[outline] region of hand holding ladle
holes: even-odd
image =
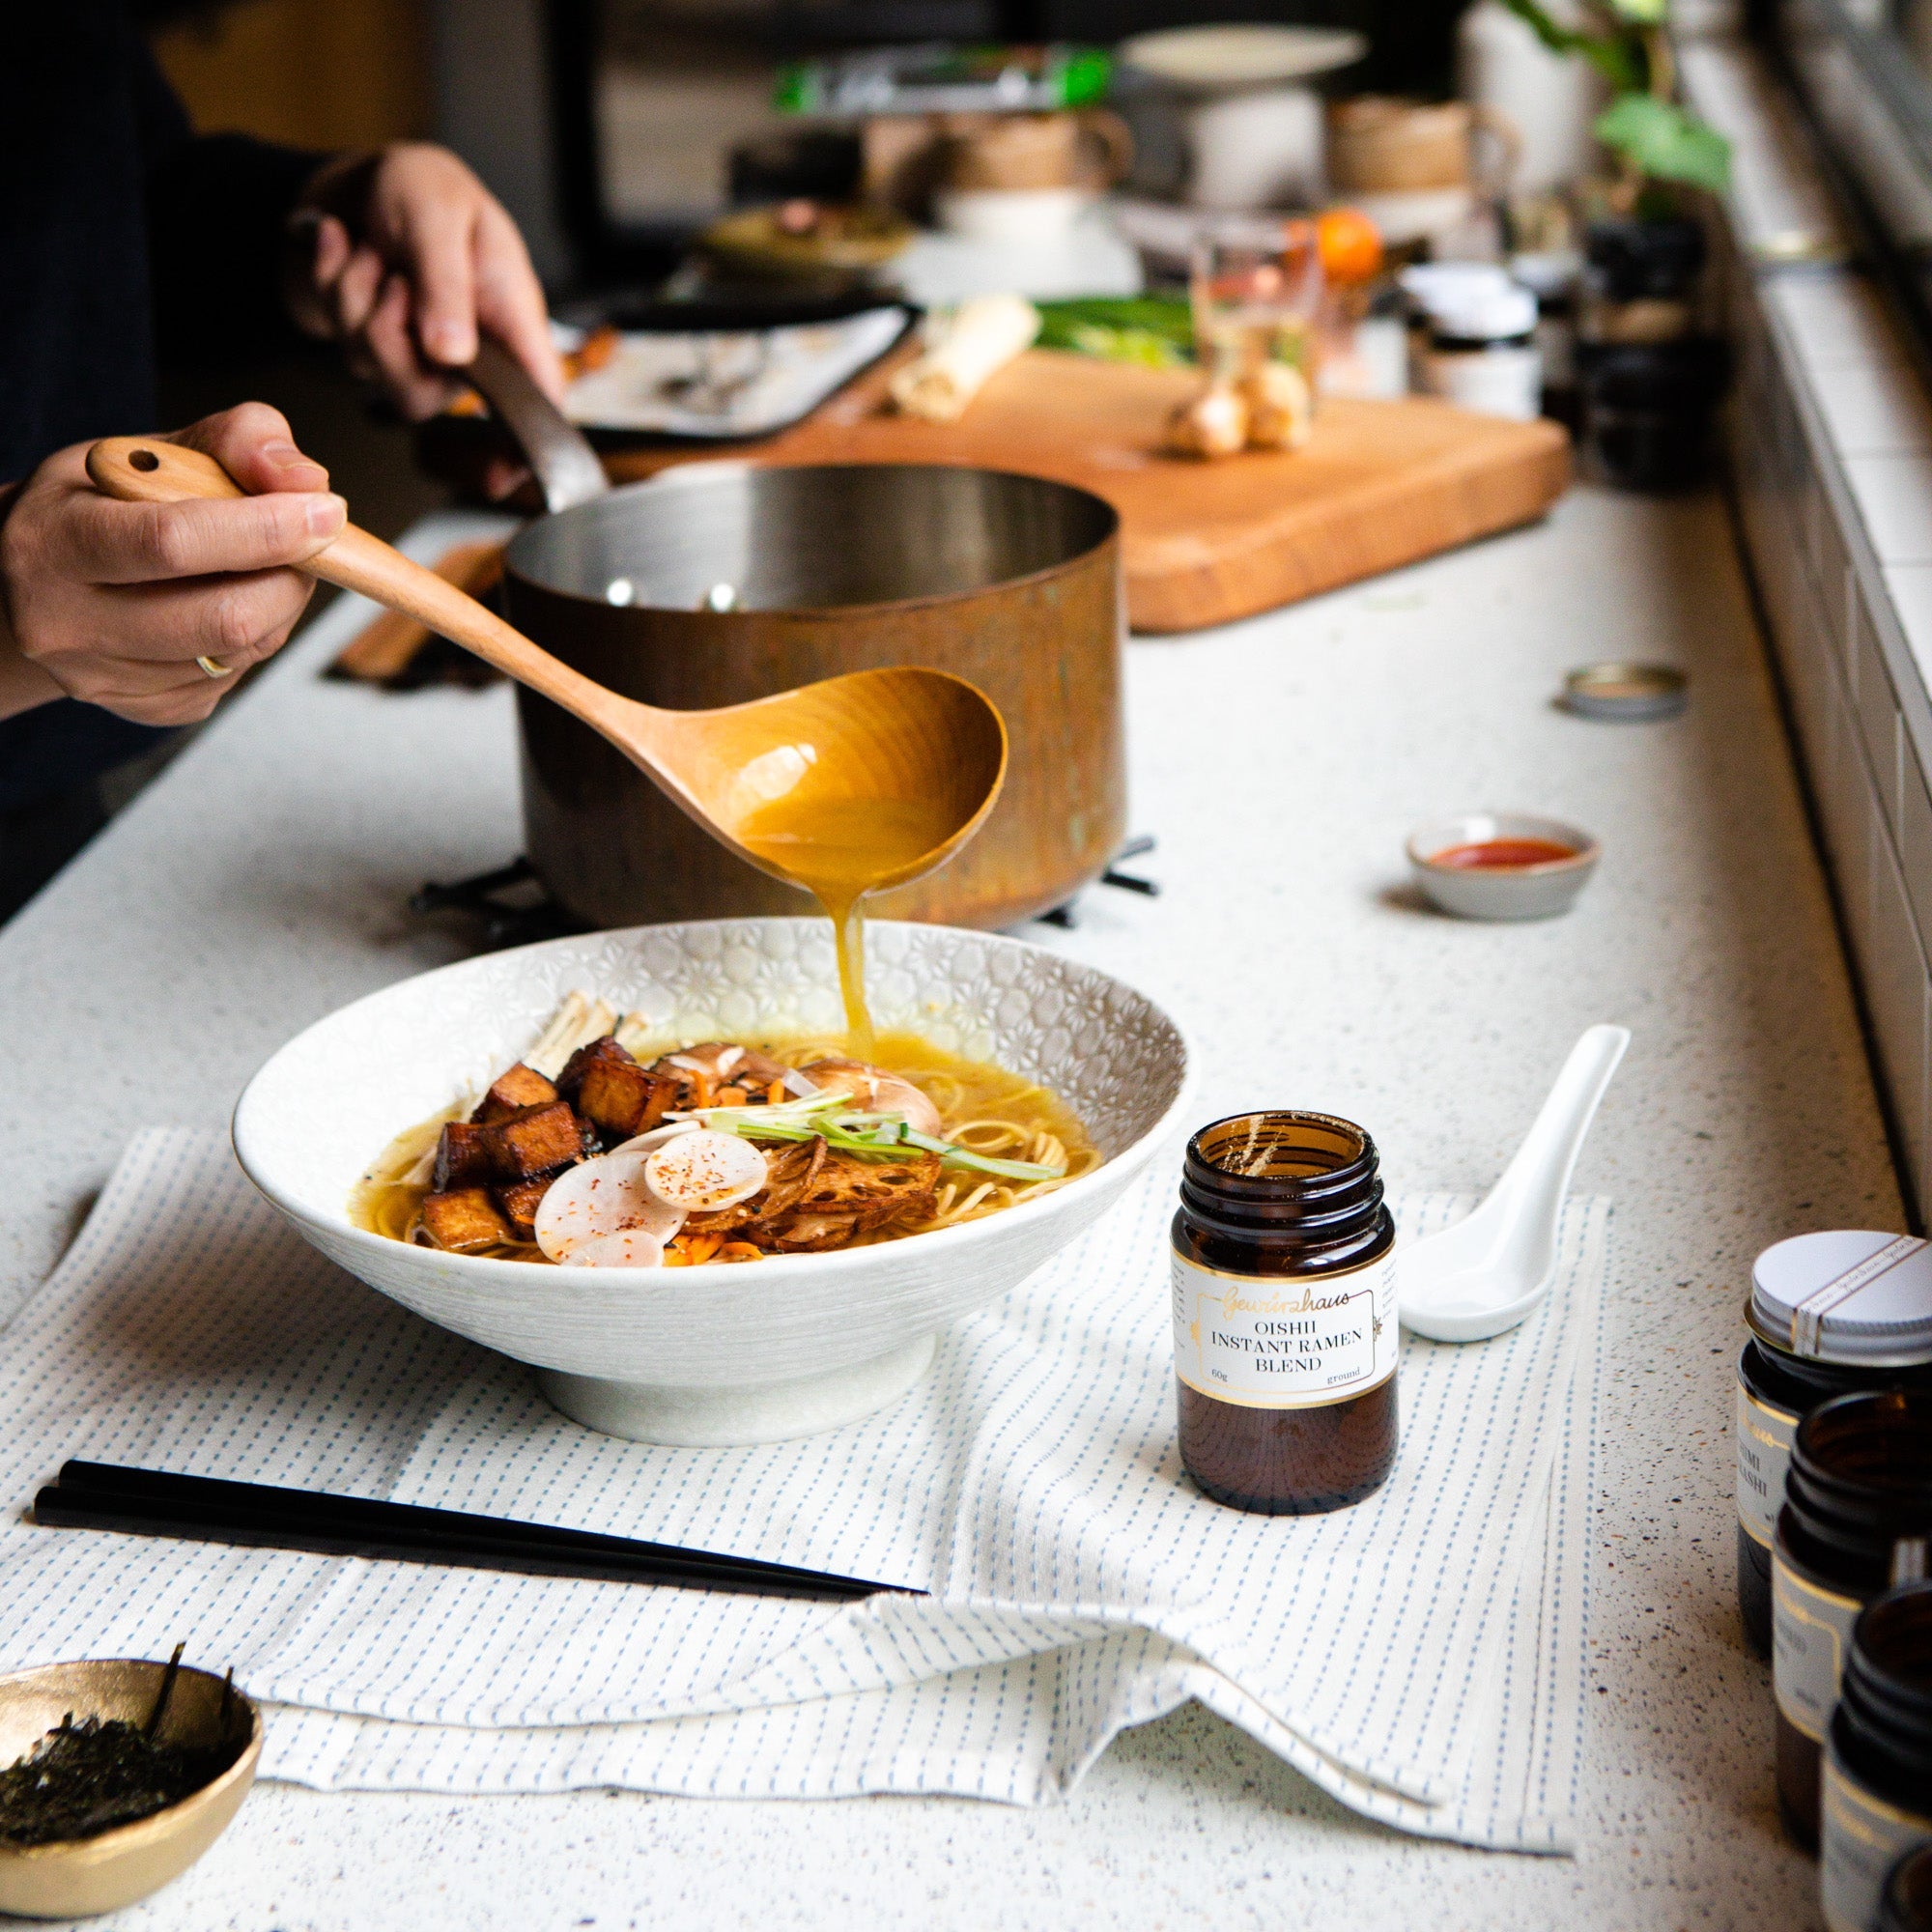
[[[614,745],[695,821],[748,863],[809,891],[847,899],[907,883],[943,864],[979,829],[995,802],[1006,772],[1007,733],[999,712],[974,685],[943,671],[910,666],[859,671],[730,707],[673,712],[625,698],[570,668],[462,591],[352,524],[298,567],[416,619],[573,714]],[[104,494],[129,501],[169,502],[244,495],[213,458],[158,439],[118,438],[96,442],[86,458],[89,476]]]

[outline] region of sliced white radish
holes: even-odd
[[[769,1174],[766,1157],[753,1143],[734,1135],[703,1129],[666,1142],[648,1154],[643,1169],[643,1181],[658,1201],[682,1213],[715,1212],[745,1201],[764,1187]]]
[[[701,1122],[687,1118],[674,1121],[635,1137],[612,1149],[611,1152],[648,1152],[679,1135],[701,1130]]]
[[[557,1179],[544,1195],[533,1223],[538,1246],[549,1259],[563,1264],[653,1266],[662,1263],[662,1244],[682,1226],[684,1211],[668,1207],[650,1192],[642,1172],[653,1151],[629,1147],[579,1163]],[[591,1259],[590,1246],[634,1234],[649,1238],[637,1244],[637,1259],[624,1261],[615,1247],[601,1259]],[[656,1256],[645,1259],[648,1242],[656,1242]]]
[[[593,1237],[579,1245],[570,1256],[571,1264],[603,1267],[651,1268],[663,1266],[666,1249],[665,1240],[639,1226]]]
[[[827,1061],[814,1063],[804,1071],[822,1094],[847,1095],[860,1111],[900,1115],[915,1131],[937,1137],[941,1129],[940,1112],[930,1098],[909,1081],[871,1065],[853,1061]]]

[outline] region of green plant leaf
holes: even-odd
[[[1639,26],[1657,26],[1662,23],[1668,12],[1669,0],[1608,0],[1609,8],[1616,17]]]
[[[1729,186],[1730,145],[1722,135],[1672,103],[1634,92],[1616,99],[1592,128],[1597,138],[1617,151],[1640,173],[1652,179],[1681,182],[1719,193]]]
[[[1581,58],[1597,68],[1616,92],[1639,91],[1644,85],[1645,65],[1639,48],[1627,39],[1617,36],[1592,35],[1564,27],[1535,0],[1503,0],[1508,9],[1532,28],[1544,45],[1556,54]]]

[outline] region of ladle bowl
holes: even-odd
[[[883,857],[867,891],[884,890],[923,876],[950,859],[983,823],[1005,780],[1008,733],[998,711],[976,686],[948,672],[913,666],[860,670],[738,705],[674,712],[625,698],[564,665],[458,588],[352,524],[298,567],[413,617],[579,718],[618,749],[689,816],[749,864],[798,886],[809,868],[785,865],[750,829],[779,807],[802,835],[828,815],[843,824],[870,812],[888,820],[902,807],[933,829],[930,840]],[[165,503],[240,497],[245,493],[213,457],[154,438],[115,438],[95,443],[86,466],[97,489],[123,500]]]

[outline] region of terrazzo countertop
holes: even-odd
[[[1175,1009],[1206,1050],[1201,1118],[1258,1103],[1320,1106],[1369,1125],[1396,1188],[1485,1188],[1501,1168],[1578,1031],[1605,1019],[1634,1031],[1575,1182],[1616,1200],[1579,1857],[1514,1858],[1404,1838],[1352,1816],[1198,1707],[1125,1735],[1065,1805],[1026,1812],[950,1799],[745,1804],[606,1793],[485,1799],[258,1790],[220,1844],[174,1889],[102,1925],[161,1928],[935,1927],[1659,1927],[1815,1924],[1815,1867],[1783,1843],[1774,1811],[1769,1673],[1742,1645],[1734,1607],[1730,1385],[1750,1257],[1769,1240],[1813,1226],[1899,1226],[1901,1211],[1843,963],[1722,506],[1713,498],[1656,502],[1577,490],[1545,525],[1225,631],[1130,646],[1133,828],[1157,835],[1158,898],[1091,891],[1074,930],[1026,934],[1131,980]],[[366,612],[341,601],[0,937],[2,1315],[50,1269],[132,1127],[154,1122],[222,1122],[252,1068],[295,1031],[358,994],[460,954],[461,931],[407,913],[412,888],[494,867],[520,849],[508,692],[388,694],[321,681],[317,670]],[[1599,834],[1606,857],[1574,914],[1533,926],[1463,924],[1424,911],[1404,881],[1402,839],[1422,819],[1483,805],[1548,811]],[[1551,703],[1567,667],[1619,655],[1674,659],[1692,672],[1690,711],[1670,724],[1623,727],[1577,721]],[[480,521],[447,516],[417,528],[408,548],[429,559]]]

